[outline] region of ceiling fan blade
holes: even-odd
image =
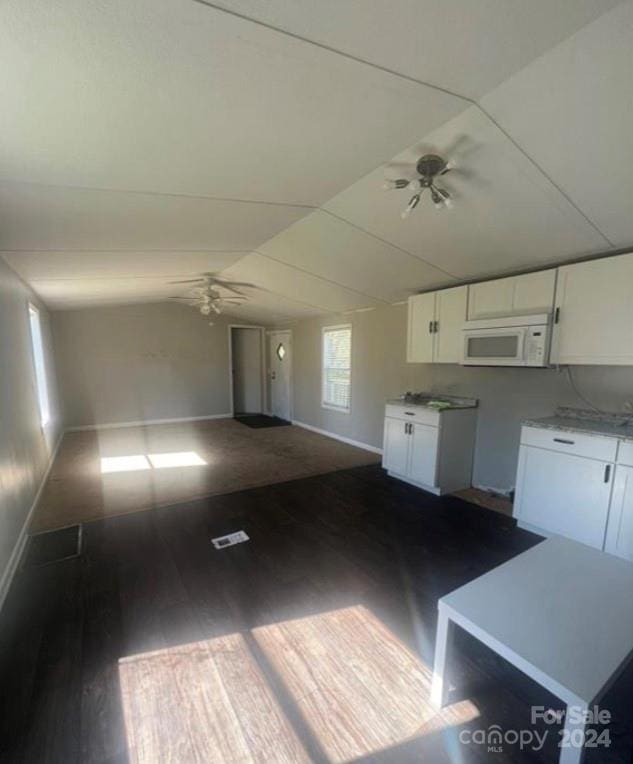
[[[386,180],[394,181],[397,180],[404,180],[408,181],[414,179],[417,175],[415,163],[394,162],[386,165],[384,168],[384,176]]]
[[[223,280],[214,278],[209,280],[220,287],[231,289],[235,287],[250,288],[259,288],[255,284],[247,282],[243,282],[228,280]]]
[[[194,279],[180,280],[167,282],[167,283],[172,284],[181,284],[194,283],[198,283],[206,281],[206,279],[204,278],[196,278]]]

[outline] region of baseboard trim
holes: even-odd
[[[26,544],[28,536],[27,532],[33,515],[38,503],[51,470],[66,430],[61,430],[54,448],[49,458],[48,464],[42,477],[39,486],[26,517],[10,558],[0,578],[0,611],[2,610],[9,590],[14,577],[19,567]]]
[[[356,447],[378,454],[382,454],[384,452],[380,448],[337,434],[333,432],[322,429],[297,420],[292,420],[292,424],[308,430],[337,440]]]
[[[64,431],[71,432],[90,431],[104,429],[112,429],[128,427],[135,427],[149,425],[168,424],[172,423],[202,421],[220,419],[233,418],[233,413],[224,413],[194,417],[155,419],[110,423],[69,427]]]

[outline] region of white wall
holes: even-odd
[[[406,304],[347,315],[335,315],[301,322],[293,326],[294,350],[294,419],[381,448],[385,400],[406,392],[424,390],[476,397],[480,400],[479,418],[473,478],[475,484],[507,490],[514,486],[521,422],[523,418],[550,415],[558,405],[586,407],[571,388],[565,370],[541,369],[469,368],[451,364],[407,364],[405,360],[406,326]],[[324,409],[320,406],[320,382],[321,326],[338,323],[352,323],[352,409],[350,415]],[[605,410],[621,412],[625,403],[633,400],[633,367],[575,367],[573,373],[578,387],[583,395]]]
[[[51,351],[51,340],[48,314],[32,292],[0,258],[0,603],[11,567],[16,560],[14,553],[20,541],[24,526],[61,431],[61,421],[55,377],[55,366]],[[51,419],[44,432],[41,427],[36,391],[28,312],[29,300],[39,307],[48,377]]]
[[[214,317],[214,327],[196,311],[189,307],[170,303],[152,303],[136,305],[52,312],[52,321],[59,382],[68,427],[151,420],[221,415],[230,412],[229,380],[228,321],[223,317]]]

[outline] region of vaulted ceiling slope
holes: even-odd
[[[345,312],[397,301],[417,291],[633,245],[633,218],[628,210],[633,193],[633,94],[628,81],[633,65],[633,3],[602,0],[451,0],[323,0],[316,5],[308,0],[221,0],[62,0],[6,0],[0,6],[0,252],[53,309],[160,300],[175,293],[171,280],[207,270],[258,284],[236,316],[273,324],[327,312]],[[444,183],[456,200],[453,211],[435,211],[426,198],[405,222],[399,218],[408,193],[381,191],[385,173],[402,174],[426,150],[439,151],[457,164]]]

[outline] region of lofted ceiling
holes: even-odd
[[[538,266],[633,244],[633,218],[628,210],[633,193],[633,93],[628,82],[633,65],[633,3],[608,0],[389,0],[267,0],[225,0],[215,3],[192,0],[88,0],[5,0],[0,6],[0,253],[53,309],[162,300],[176,291],[170,280],[207,271],[256,284],[248,302],[232,311],[240,319],[275,324],[330,312],[346,312],[396,302],[417,291]],[[403,175],[427,149],[454,160],[457,169],[442,180],[455,199],[454,209],[437,211],[426,198],[406,221],[399,216],[410,194],[380,190],[385,177]]]

